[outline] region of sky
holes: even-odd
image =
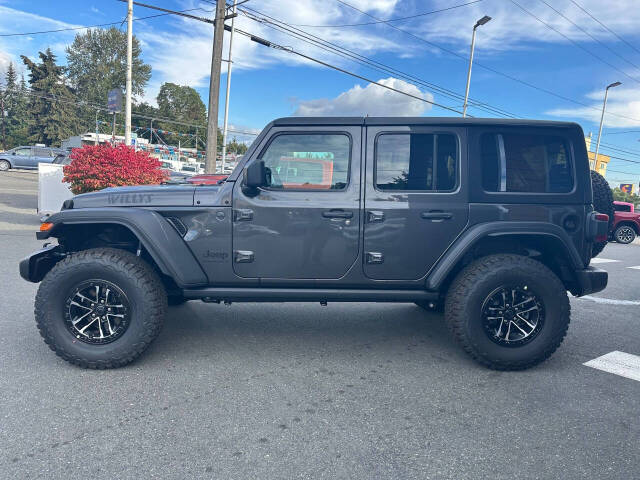
[[[578,121],[586,133],[597,135],[605,87],[619,80],[623,85],[610,89],[600,152],[614,156],[609,165],[607,179],[613,183],[640,182],[640,9],[636,0],[421,0],[248,0],[235,20],[237,28],[410,95],[406,96],[302,58],[285,50],[266,47],[238,34],[233,38],[231,96],[228,122],[237,130],[258,131],[273,118],[294,115],[369,115],[458,116],[455,112],[428,103],[432,102],[460,111],[463,101],[444,94],[442,89],[463,96],[473,24],[485,14],[493,19],[478,29],[469,98],[520,118]],[[29,33],[125,21],[127,4],[113,0],[0,0],[0,75],[11,60],[20,66],[20,54],[36,59],[38,51],[50,47],[65,64],[65,48],[80,30],[41,34]],[[134,22],[134,32],[141,42],[143,60],[152,66],[152,77],[141,100],[153,103],[163,81],[194,87],[207,104],[213,32],[213,27],[206,23],[169,15]],[[380,71],[314,46],[274,28],[272,23],[255,21],[267,16],[340,46],[392,70]],[[150,4],[177,10],[195,9],[188,13],[212,19],[214,4],[200,0],[144,0]],[[500,116],[472,105],[467,112],[474,116]],[[137,18],[159,13],[136,5],[133,14]],[[226,64],[223,64],[220,117],[223,113]],[[229,36],[226,32],[223,58],[227,58]],[[116,25],[126,31],[126,22]],[[398,19],[388,24],[381,20]]]

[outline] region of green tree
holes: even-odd
[[[4,108],[4,121],[0,129],[2,136],[2,144],[5,149],[11,148],[25,143],[27,139],[27,119],[26,115],[27,111],[26,88],[23,76],[21,82],[18,82],[18,76],[13,63],[10,63],[7,71],[5,75],[4,90],[2,94],[2,105]]]
[[[38,52],[42,63],[35,63],[25,56],[20,56],[29,71],[30,92],[27,108],[29,115],[27,123],[30,142],[48,145],[58,144],[62,140],[76,133],[78,124],[76,102],[74,95],[65,83],[63,75],[63,67],[56,64],[56,56],[48,49],[44,52]]]
[[[196,90],[188,86],[182,86],[172,83],[163,83],[157,96],[158,114],[160,117],[195,125],[206,125],[206,108],[200,96]],[[194,135],[197,128],[177,123],[158,121],[158,128],[174,132],[186,133]],[[166,143],[177,144],[179,140],[183,145],[187,144],[192,146],[195,145],[195,137],[164,134],[162,136]],[[199,128],[198,133],[201,139],[205,134],[204,128]]]
[[[614,201],[620,201],[634,204],[637,209],[640,204],[640,196],[630,193],[624,192],[619,188],[612,189]]]
[[[227,146],[227,151],[230,153],[234,153],[239,155],[244,154],[247,150],[248,148],[246,144],[237,142],[236,138],[234,137],[232,141],[233,142],[228,143]]]
[[[107,29],[90,29],[83,33],[77,34],[72,44],[66,48],[67,60],[66,74],[72,88],[73,87],[79,100],[95,105],[106,106],[108,91],[114,88],[126,89],[126,60],[127,42],[126,33],[114,27]],[[138,39],[134,35],[132,47],[132,95],[137,96],[144,95],[144,89],[151,76],[151,66],[144,63],[140,57],[141,49]],[[83,123],[89,128],[95,120],[94,108],[84,107],[82,113]]]

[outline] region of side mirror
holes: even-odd
[[[249,165],[244,171],[244,176],[243,185],[250,189],[256,189],[267,185],[267,176],[265,164],[263,160],[259,160]]]

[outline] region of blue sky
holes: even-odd
[[[624,84],[610,91],[601,152],[640,163],[640,11],[635,0],[608,2],[595,0],[520,0],[482,0],[458,8],[393,23],[404,33],[383,23],[355,26],[342,25],[375,21],[368,15],[381,19],[403,17],[457,6],[474,0],[344,0],[364,14],[337,0],[251,0],[244,6],[294,25],[329,25],[324,27],[297,27],[420,79],[462,94],[465,86],[467,63],[468,49],[474,22],[485,14],[494,20],[479,28],[470,97],[524,118],[556,119],[578,121],[586,132],[597,132],[605,85],[619,80]],[[230,123],[237,128],[258,130],[272,118],[296,114],[337,115],[408,115],[449,116],[455,114],[421,101],[369,85],[363,81],[258,44],[238,35],[234,39]],[[162,82],[169,81],[197,88],[206,104],[211,51],[212,26],[171,15],[134,22],[134,31],[143,44],[143,58],[154,70],[144,98],[152,103]],[[121,21],[126,15],[126,4],[113,0],[0,0],[0,34],[30,32]],[[461,102],[421,85],[407,83],[396,75],[376,71],[306,44],[241,14],[236,20],[236,27],[422,98],[461,110]],[[0,36],[0,70],[23,54],[33,57],[49,46],[64,61],[64,47],[73,41],[74,31],[22,36]],[[607,177],[611,182],[640,181],[640,164],[612,159]],[[178,10],[200,8],[190,13],[211,18],[213,5],[203,0],[146,0],[151,4]],[[527,86],[523,82],[585,104],[579,105]],[[134,7],[135,17],[157,13],[141,7]],[[587,15],[586,11],[624,40],[620,40]],[[475,116],[492,116],[473,107],[468,112]],[[521,80],[515,81],[481,66]],[[518,7],[516,3],[529,10],[538,20]]]

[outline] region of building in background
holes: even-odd
[[[605,155],[599,152],[598,155],[597,166],[595,163],[595,152],[591,151],[592,139],[592,133],[590,133],[589,136],[585,137],[586,146],[588,154],[589,162],[591,170],[593,170],[604,176],[606,175],[606,169],[610,161],[610,156]]]

